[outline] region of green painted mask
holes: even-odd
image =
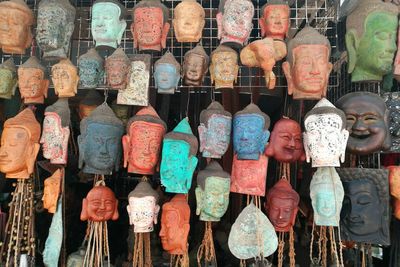
[[[14,95],[17,84],[17,77],[16,66],[14,65],[13,58],[12,60],[11,58],[1,64],[0,67],[0,98],[10,99],[12,95]]]

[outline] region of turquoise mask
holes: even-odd
[[[63,238],[63,232],[62,211],[63,213],[62,206],[62,199],[60,198],[57,205],[57,210],[53,216],[50,228],[48,237],[45,243],[45,248],[43,252],[43,261],[45,265],[50,267],[53,266],[58,266],[59,257],[61,249]]]

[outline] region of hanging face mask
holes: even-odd
[[[118,201],[115,196],[112,190],[106,186],[101,185],[93,187],[88,193],[87,196],[83,200],[82,205],[82,209],[80,217],[81,220],[84,221],[88,220],[94,222],[104,222],[110,220],[117,220],[119,216],[118,209]]]
[[[227,88],[234,89],[234,84],[237,80],[238,73],[239,69],[238,60],[238,56],[237,52],[228,46],[220,45],[211,53],[210,75],[212,85],[215,81],[215,89],[220,89]]]
[[[194,0],[184,0],[174,8],[174,19],[172,20],[175,36],[178,42],[199,42],[202,36],[202,32],[205,24],[205,12],[201,4]]]
[[[51,70],[52,78],[53,83],[55,92],[59,97],[72,97],[76,95],[79,81],[78,71],[77,67],[73,65],[69,59],[63,59],[58,63],[53,66]]]
[[[114,53],[105,60],[105,66],[107,85],[114,89],[118,90],[121,89],[125,89],[128,81],[128,76],[130,69],[130,61],[122,48],[119,48],[114,51]]]
[[[260,10],[261,15],[259,21],[260,26],[261,30],[261,35],[264,37],[269,37],[275,39],[284,40],[288,33],[290,26],[290,8],[288,4],[281,0],[276,1],[271,1],[265,4]]]
[[[17,86],[17,69],[12,58],[10,58],[2,63],[1,65],[0,63],[0,98],[9,99],[15,94],[15,90]]]
[[[78,64],[80,81],[79,82],[81,87],[86,88],[96,88],[98,85],[103,84],[104,69],[103,64],[104,66],[104,61],[102,57],[98,53],[95,48],[91,48],[88,52],[82,55],[78,59]]]
[[[48,210],[49,213],[53,213],[54,214],[56,212],[58,199],[60,192],[61,186],[61,182],[63,178],[63,170],[59,169],[55,172],[54,172],[52,176],[44,180],[44,193],[42,199],[43,203],[43,207]]]
[[[199,86],[201,85],[208,70],[209,61],[209,57],[206,53],[203,47],[199,44],[194,48],[185,53],[184,57],[183,70],[182,77],[183,75],[183,84],[189,86]]]
[[[172,53],[166,52],[160,59],[155,62],[154,67],[155,71],[154,72],[155,85],[158,89],[158,93],[173,94],[178,85],[181,76],[180,73],[180,64],[177,62]]]

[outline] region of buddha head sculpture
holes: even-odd
[[[211,63],[209,68],[210,70],[211,83],[214,84],[215,82],[215,89],[229,88],[233,89],[234,84],[237,80],[238,73],[239,69],[238,60],[238,55],[236,51],[229,47],[223,45],[219,45],[211,54]]]
[[[253,160],[257,160],[260,154],[263,154],[269,138],[270,133],[268,129],[270,125],[270,120],[269,116],[260,110],[257,105],[251,103],[242,110],[236,113],[233,119],[233,147],[238,159],[241,160],[248,159]]]
[[[114,53],[105,60],[105,65],[106,77],[107,85],[114,89],[125,89],[128,81],[128,76],[130,69],[130,61],[122,48],[119,48],[114,51]]]
[[[125,31],[127,24],[125,20],[126,10],[124,6],[117,0],[96,0],[92,6],[91,12],[92,16],[91,25],[91,31],[92,35],[97,47],[111,47],[115,49],[121,42],[122,37]]]
[[[200,3],[195,0],[184,0],[174,8],[174,17],[172,22],[174,30],[175,36],[178,42],[199,42],[202,36],[202,31],[204,27],[205,23],[205,12],[203,8]]]
[[[226,111],[220,103],[214,100],[205,110],[201,111],[200,116],[200,125],[198,126],[198,130],[200,142],[200,152],[202,152],[202,156],[208,158],[221,158],[225,153],[228,149],[230,141],[231,133],[232,116],[230,112]]]
[[[348,151],[353,154],[365,155],[384,150],[390,149],[391,143],[391,138],[388,124],[389,118],[389,113],[386,104],[380,96],[376,94],[368,92],[353,92],[341,97],[335,104],[339,109],[343,110],[346,115],[346,128],[350,134],[347,146]]]
[[[305,154],[303,146],[301,127],[297,122],[288,118],[283,118],[276,122],[273,129],[271,133],[270,140],[266,147],[265,154],[269,157],[274,157],[277,161],[287,163],[292,163],[298,161],[305,161]]]
[[[103,185],[97,185],[92,188],[82,202],[82,209],[81,213],[80,218],[83,221],[89,220],[95,222],[104,222],[110,220],[116,220],[119,218],[118,207],[118,201],[115,196],[114,192],[108,187]]]
[[[389,167],[385,167],[389,170],[389,186],[391,197],[392,195],[395,199],[400,200],[400,166],[387,166]]]
[[[70,133],[69,124],[70,126],[70,110],[68,104],[68,98],[60,98],[52,105],[47,107],[44,114],[45,116],[43,123],[43,130],[40,142],[42,145],[43,155],[45,159],[50,159],[50,163],[55,164],[66,164],[67,160],[68,144]]]
[[[154,173],[159,162],[160,152],[163,138],[168,126],[160,118],[152,106],[148,106],[143,108],[136,113],[136,115],[129,119],[126,129],[127,134],[123,136],[122,141],[124,153],[124,167],[128,167],[128,172],[146,175]]]
[[[78,75],[78,71],[77,67],[73,65],[69,59],[62,59],[60,62],[52,66],[51,70],[52,80],[54,87],[55,93],[60,97],[72,97],[76,95],[78,85],[80,78]]]
[[[340,217],[340,213],[342,208],[342,204],[344,196],[344,190],[339,176],[336,171],[334,167],[322,167],[317,169],[312,178],[310,185],[310,197],[312,202],[312,206],[314,211],[314,221],[316,225],[321,226],[339,226]]]
[[[32,38],[31,27],[34,22],[34,16],[33,12],[23,0],[11,0],[7,1],[0,2],[0,47],[4,53],[17,54],[25,54],[25,49],[31,47]]]
[[[345,159],[346,144],[349,137],[349,133],[345,128],[346,117],[343,111],[337,108],[330,102],[327,99],[323,98],[305,115],[304,120],[305,131],[303,134],[303,140],[307,163],[312,159],[312,167],[339,167],[341,162],[343,163]]]
[[[104,102],[104,100],[96,90],[89,90],[89,91],[85,96],[80,102],[78,107],[78,111],[79,117],[81,120],[89,116],[92,111]]]
[[[170,26],[168,22],[169,18],[169,11],[167,7],[160,2],[160,0],[141,0],[132,10],[132,19],[131,30],[134,41],[134,47],[139,49],[139,51],[144,50],[150,50],[159,51],[166,47],[166,41]]]
[[[0,171],[6,175],[6,178],[28,179],[34,170],[34,164],[40,147],[39,143],[40,133],[40,125],[36,119],[32,109],[26,108],[14,117],[9,119],[4,122],[2,135],[1,136],[0,159]]]
[[[266,211],[269,218],[276,231],[283,232],[289,232],[292,227],[294,226],[298,209],[300,198],[298,194],[292,187],[290,183],[287,179],[280,179],[268,192],[266,197],[265,206]]]
[[[115,114],[117,118],[121,120],[123,122],[124,126],[126,126],[130,117],[130,107],[126,105],[118,105],[116,100],[114,100],[111,104],[111,108]]]
[[[191,86],[200,86],[204,80],[205,74],[208,72],[209,58],[201,44],[199,44],[194,48],[185,53],[184,57],[183,68],[183,73],[182,73],[184,85]]]
[[[79,84],[84,88],[95,88],[99,85],[103,83],[104,71],[104,61],[102,57],[98,53],[95,48],[91,48],[88,52],[80,56],[78,59],[79,77],[80,77]]]
[[[290,26],[290,7],[285,1],[281,0],[272,0],[265,4],[260,10],[260,16],[259,23],[261,30],[261,36],[265,37],[269,37],[275,39],[284,40],[288,33]]]
[[[89,116],[81,120],[80,125],[80,130],[81,134],[78,136],[79,154],[79,167],[82,168],[84,173],[97,174],[111,174],[114,169],[119,170],[121,151],[121,138],[124,131],[123,123],[117,118],[111,109],[107,104],[103,103],[91,112]]]
[[[216,16],[217,23],[218,29],[218,38],[221,44],[234,45],[240,47],[247,42],[253,28],[252,20],[254,16],[254,6],[250,0],[221,0],[218,8],[218,12]]]
[[[12,58],[10,58],[1,64],[0,65],[0,98],[10,99],[15,93],[18,78],[17,77],[17,69]]]
[[[329,80],[329,76],[333,66],[329,61],[330,58],[331,48],[329,40],[315,29],[311,27],[307,26],[296,35],[288,44],[288,48],[287,61],[282,64],[282,67],[287,80],[288,88],[288,94],[293,95],[293,99],[320,99],[326,96],[327,89]]]
[[[155,85],[159,93],[173,94],[178,86],[179,81],[181,76],[180,71],[181,68],[179,63],[176,60],[172,53],[166,52],[160,59],[155,62],[154,67],[154,73]]]
[[[34,56],[31,56],[26,62],[19,66],[18,71],[18,86],[20,91],[21,97],[24,101],[25,104],[35,103],[42,104],[44,103],[44,98],[47,97],[48,88],[49,84],[49,80],[45,79],[45,67],[41,65],[38,59]]]
[[[362,0],[356,7],[350,15],[348,15],[346,22],[346,33],[345,38],[348,57],[348,73],[351,73],[351,82],[372,81],[381,81],[383,76],[389,74],[392,70],[394,55],[397,49],[396,42],[398,23],[398,7],[391,3],[375,0]]]
[[[157,224],[157,219],[160,208],[158,204],[159,196],[157,192],[151,186],[147,181],[142,181],[136,186],[134,190],[129,193],[128,198],[129,205],[127,206],[127,210],[129,217],[129,223],[134,226],[134,232],[139,233],[152,232],[155,224]]]
[[[42,200],[43,202],[43,207],[48,210],[49,213],[55,213],[57,208],[57,203],[58,199],[61,189],[61,180],[63,179],[63,175],[61,169],[57,169],[53,174],[52,176],[44,180],[44,187]]]
[[[197,204],[196,215],[200,215],[200,221],[220,221],[221,218],[227,210],[229,202],[230,182],[230,175],[222,169],[222,167],[215,161],[211,161],[204,170],[200,171],[197,176],[197,186],[195,190]]]
[[[176,255],[180,255],[185,254],[188,250],[188,236],[190,228],[190,208],[187,202],[187,197],[183,194],[176,194],[170,201],[165,203],[162,207],[161,224],[161,229],[159,234],[161,241],[163,249],[166,250],[169,254]]]
[[[174,129],[173,131],[168,133],[164,136],[162,150],[162,157],[160,171],[161,181],[162,185],[166,187],[166,192],[187,194],[191,186],[193,173],[198,163],[196,156],[198,148],[198,143],[197,139],[193,134],[187,118],[184,118]]]
[[[236,193],[253,195],[260,196],[265,196],[266,181],[268,165],[268,159],[265,155],[261,154],[258,160],[239,160],[236,153],[233,158],[231,177],[231,186],[230,191]]]
[[[343,184],[345,194],[342,208],[340,225],[342,232],[342,239],[351,241],[383,245],[385,246],[390,244],[389,225],[390,218],[389,209],[389,200],[388,171],[383,169],[353,168],[337,169]]]
[[[36,40],[43,53],[43,58],[46,60],[56,60],[64,58],[66,59],[69,51],[70,40],[74,30],[76,9],[70,4],[69,0],[63,0],[59,1],[55,0],[45,0],[39,2],[36,35]]]

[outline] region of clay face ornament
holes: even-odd
[[[255,160],[259,159],[259,155],[263,154],[270,134],[268,130],[270,124],[270,120],[269,116],[261,111],[256,104],[251,103],[244,109],[235,114],[233,120],[233,147],[238,159],[242,160],[246,159]]]
[[[269,144],[268,142],[265,153],[269,157],[274,157],[277,161],[287,163],[293,163],[297,161],[305,161],[305,154],[303,146],[301,127],[296,121],[287,118],[283,118],[276,122],[271,133]]]
[[[158,0],[142,0],[132,9],[132,19],[131,30],[134,41],[134,47],[139,49],[139,51],[148,50],[160,51],[161,49],[166,47],[166,40],[170,26],[168,22],[169,18],[169,9]]]
[[[127,207],[127,213],[128,211],[130,225],[134,225],[134,232],[138,233],[153,232],[153,223],[157,225],[157,218],[160,208],[161,207],[157,204],[159,198],[158,194],[151,186],[148,182],[140,182],[132,192],[128,196],[129,205]]]
[[[116,0],[98,0],[93,4],[91,12],[92,16],[91,25],[91,32],[96,44],[96,47],[111,47],[115,49],[121,43],[122,36],[125,31],[127,25],[124,18],[126,13],[125,7]]]
[[[385,167],[389,170],[389,183],[390,193],[395,199],[400,200],[400,166],[387,166],[389,167]]]
[[[6,178],[28,179],[34,170],[34,164],[40,147],[39,143],[40,133],[40,124],[37,122],[32,109],[26,108],[14,117],[9,119],[4,122],[2,135],[1,136],[0,159],[0,171],[6,174]]]
[[[43,203],[43,207],[48,210],[49,213],[55,213],[57,208],[57,203],[60,192],[62,176],[62,171],[59,169],[54,172],[52,176],[48,178],[44,181],[44,193],[42,199]]]
[[[86,88],[96,88],[99,84],[103,84],[104,68],[103,69],[104,60],[93,47],[88,52],[80,56],[78,60],[79,75],[80,79],[79,82],[81,87]]]
[[[211,161],[204,170],[200,171],[197,176],[197,186],[195,191],[197,204],[196,215],[200,215],[200,221],[220,221],[220,219],[225,213],[228,207],[229,202],[230,182],[230,175],[223,171],[222,167],[215,161]]]
[[[183,70],[182,77],[183,75],[183,81],[184,85],[191,86],[199,86],[201,85],[208,70],[209,58],[204,49],[199,43],[195,48],[192,49],[185,53],[184,57]]]
[[[198,128],[200,143],[200,152],[202,152],[202,156],[208,158],[220,158],[224,155],[227,150],[229,146],[231,134],[232,114],[225,110],[219,102],[213,101],[207,108],[200,113],[200,124]]]
[[[84,165],[83,170],[84,173],[99,174],[111,174],[113,169],[117,170],[119,169],[121,152],[121,138],[124,130],[123,124],[115,115],[111,109],[107,104],[102,104],[90,113],[90,115],[82,120],[80,124],[80,128],[81,134],[78,138],[79,152],[79,169]]]
[[[15,90],[17,86],[17,69],[12,58],[10,58],[2,63],[1,65],[0,63],[0,98],[9,99],[15,94]]]
[[[34,56],[32,56],[23,64],[18,68],[18,86],[20,91],[21,97],[24,101],[25,104],[35,103],[42,104],[44,103],[44,98],[47,97],[47,93],[49,84],[49,80],[45,79],[45,67],[41,65],[37,58]]]
[[[349,131],[350,135],[347,145],[347,149],[351,154],[365,155],[384,150],[390,149],[391,143],[391,138],[388,126],[389,114],[385,103],[380,96],[369,92],[352,92],[342,97],[335,103],[337,107],[344,111],[347,120],[346,129]]]
[[[0,47],[4,53],[17,54],[25,54],[25,49],[31,47],[32,38],[31,27],[34,22],[34,15],[32,11],[23,0],[12,0],[0,2]]]
[[[107,85],[114,89],[125,89],[128,80],[127,77],[130,70],[130,61],[122,48],[117,48],[112,55],[105,60],[105,65]]]
[[[70,40],[74,29],[75,15],[76,11],[74,7],[70,4],[69,0],[63,0],[59,1],[53,0],[45,0],[39,2],[36,35],[36,40],[43,53],[43,58],[46,60],[56,60],[66,58],[69,51]]]
[[[155,110],[150,106],[142,108],[135,116],[128,120],[127,129],[127,134],[123,136],[122,141],[124,153],[124,167],[128,167],[128,172],[142,174],[146,175],[154,173],[159,162],[162,141],[167,128],[165,122],[161,120]]]
[[[187,253],[188,249],[188,236],[190,228],[190,208],[187,202],[186,196],[182,194],[176,194],[170,201],[166,203],[162,206],[161,225],[161,229],[159,234],[161,241],[163,249],[167,251],[169,254],[176,255],[181,255]]]
[[[154,72],[155,85],[158,90],[158,94],[159,93],[173,94],[178,85],[180,78],[180,65],[173,56],[171,52],[166,52],[160,59],[155,62],[154,67],[155,71]]]
[[[164,137],[162,151],[162,157],[160,171],[161,181],[162,185],[166,187],[166,192],[173,193],[182,193],[186,194],[189,190],[191,186],[193,173],[198,163],[196,156],[198,148],[198,143],[197,139],[193,134],[187,119],[185,117],[174,129],[172,132],[167,133]]]
[[[341,162],[343,163],[345,159],[345,153],[347,141],[349,137],[349,133],[345,128],[345,122],[346,118],[344,113],[339,109],[335,108],[327,99],[323,98],[305,115],[304,120],[305,131],[303,134],[303,140],[307,163],[312,159],[312,167],[339,167]]]
[[[288,83],[288,94],[293,95],[293,99],[320,99],[326,96],[330,73],[332,69],[333,65],[329,62],[331,47],[328,39],[313,28],[307,26],[296,35],[288,44],[288,50],[287,61],[282,64],[282,67]]]
[[[202,36],[202,31],[204,27],[205,23],[205,12],[202,6],[194,0],[184,0],[174,8],[174,19],[172,20],[175,36],[178,42],[199,42]]]
[[[288,33],[290,26],[290,9],[288,4],[281,0],[274,0],[270,1],[261,8],[261,17],[259,20],[261,31],[261,36],[265,37],[269,37],[275,39],[284,40]]]
[[[70,134],[69,123],[70,125],[70,111],[68,105],[68,99],[64,98],[60,98],[57,102],[52,105],[47,107],[44,114],[45,116],[43,123],[43,130],[40,142],[42,146],[43,155],[46,159],[50,159],[50,163],[55,164],[66,164],[67,162],[68,142]]]
[[[118,201],[115,196],[112,190],[106,186],[99,185],[92,188],[82,202],[82,209],[81,213],[80,218],[83,221],[89,220],[95,222],[104,222],[110,220],[117,220],[119,216],[118,209]]]
[[[72,97],[76,95],[79,81],[78,71],[77,67],[73,65],[69,59],[62,59],[60,62],[54,65],[51,70],[52,78],[53,83],[55,92],[59,97]]]
[[[392,65],[395,53],[397,48],[396,43],[396,37],[398,25],[398,7],[391,3],[384,2],[377,0],[366,0],[360,2],[352,13],[347,17],[346,24],[346,34],[345,38],[348,57],[348,73],[351,73],[351,78],[352,82],[372,81],[381,81],[383,76],[389,74],[392,70]]]
[[[236,51],[229,47],[223,45],[219,45],[211,54],[211,59],[210,70],[211,82],[213,85],[215,81],[215,89],[230,88],[232,89],[234,86],[234,84],[237,80],[238,72],[239,68],[238,63],[238,55]]]
[[[388,171],[381,169],[352,168],[337,170],[343,184],[345,194],[341,216],[340,224],[342,232],[342,239],[365,243],[378,244],[385,246],[390,244],[389,227],[389,199],[388,176]]]
[[[232,43],[241,46],[246,43],[248,39],[253,28],[252,20],[254,15],[254,7],[251,1],[247,0],[221,0],[219,5],[218,12],[216,16],[218,28],[218,38],[221,44],[227,43],[227,45],[232,44]]]

